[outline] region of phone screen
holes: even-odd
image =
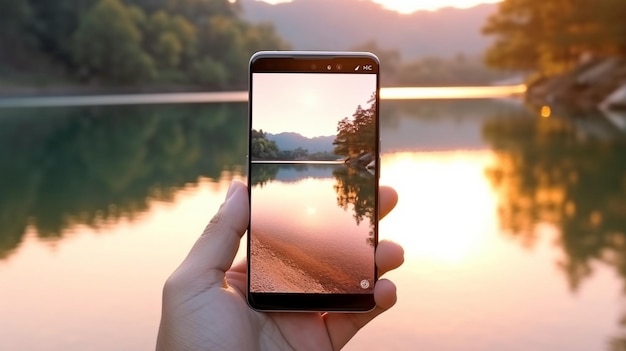
[[[251,61],[249,162],[250,220],[248,239],[249,273],[248,294],[251,305],[258,309],[285,310],[367,310],[373,308],[373,288],[377,277],[374,259],[377,241],[378,177],[379,170],[378,95],[378,63],[374,55],[354,54],[284,54],[269,53],[259,55]]]

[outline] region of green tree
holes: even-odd
[[[279,151],[278,147],[275,142],[267,139],[266,134],[261,130],[257,131],[253,129],[251,132],[251,136],[250,153],[252,159],[272,159],[276,160],[278,157]]]
[[[219,88],[226,87],[228,84],[230,75],[228,69],[220,62],[208,56],[193,63],[191,70],[191,81],[197,83],[203,84],[209,87],[214,87]]]
[[[234,79],[233,74],[238,71],[245,72],[247,63],[244,38],[237,19],[224,16],[215,16],[208,18],[206,22],[198,26],[198,62],[202,62],[202,66],[206,72],[209,67],[216,72],[219,70],[218,65],[223,67],[225,71],[229,73],[227,79],[232,83]],[[204,83],[220,83],[216,82],[205,81]],[[195,69],[199,69],[198,64]]]
[[[72,54],[71,43],[69,39],[78,27],[80,18],[93,7],[98,0],[59,0],[55,1],[43,0],[28,0],[32,11],[32,17],[28,24],[28,31],[35,37],[38,47],[51,58],[65,66],[71,66],[72,60]]]
[[[297,148],[293,150],[293,156],[295,160],[304,160],[308,159],[309,154],[307,149],[303,149],[302,147],[297,147]]]
[[[33,12],[28,0],[0,0],[0,76],[11,67],[16,67],[23,66],[24,62],[32,53],[31,49],[36,48],[35,42],[29,32],[28,27],[33,19]]]
[[[31,6],[27,0],[0,0],[0,38],[4,39],[4,40],[16,38],[24,33],[27,25],[32,19],[33,14]]]
[[[491,69],[486,66],[482,57],[468,57],[460,53],[453,58],[429,57],[418,58],[402,63],[397,70],[398,72],[397,77],[393,83],[402,86],[413,86],[417,85],[438,86],[479,85],[486,85],[496,80],[510,77],[504,73]]]
[[[90,11],[83,18],[78,29],[73,37],[74,57],[75,61],[87,75],[106,77],[116,83],[130,83],[152,78],[155,74],[154,60],[141,48],[142,34],[137,24],[137,19],[141,17],[141,10],[127,7],[118,0],[102,0]]]
[[[244,87],[247,83],[247,68],[249,57],[255,52],[261,50],[273,50],[289,48],[276,34],[272,26],[267,24],[253,25],[248,24],[235,17],[230,17],[222,15],[217,15],[208,18],[208,20],[198,26],[198,56],[201,61],[205,61],[207,57],[221,64],[229,74],[228,80],[231,86]]]
[[[607,47],[607,51],[621,56],[626,58],[626,21],[624,20],[626,17],[626,6],[624,6],[624,2],[620,0],[605,0],[597,2],[595,9],[599,14],[599,17],[603,18],[603,25],[602,27],[604,40]]]
[[[547,75],[557,74],[569,69],[578,63],[582,56],[590,54],[595,56],[616,55],[626,55],[624,34],[626,26],[623,22],[624,10],[623,2],[614,0],[556,0],[546,1],[524,0],[505,0],[499,4],[498,12],[490,17],[483,30],[483,34],[496,36],[495,44],[487,51],[486,60],[489,65],[499,68],[522,70],[536,70]]]
[[[176,35],[171,32],[165,32],[160,34],[155,42],[154,51],[154,57],[160,65],[166,68],[175,68],[181,63],[182,44]]]
[[[243,33],[243,37],[246,49],[247,56],[251,56],[254,52],[265,50],[271,50],[288,49],[289,45],[278,36],[273,25],[268,23],[263,23],[252,25],[244,22],[242,23]]]
[[[354,157],[364,153],[371,153],[375,152],[376,130],[376,101],[374,92],[370,99],[371,105],[366,110],[359,105],[356,110],[351,119],[345,118],[338,122],[337,135],[333,143],[335,145],[334,152],[337,155],[349,157]]]
[[[143,23],[144,39],[143,37],[144,46],[153,58],[159,68],[172,70],[187,67],[194,58],[197,44],[195,27],[187,20],[183,17],[179,15],[170,15],[162,10],[154,13]]]
[[[37,76],[39,71],[46,79],[66,76],[119,84],[174,83],[200,84],[205,88],[233,89],[246,87],[247,81],[247,63],[251,54],[260,50],[284,49],[289,48],[276,34],[271,24],[250,24],[242,19],[239,3],[227,0],[0,0],[0,43],[11,50],[0,50],[0,74]]]
[[[195,25],[198,25],[205,21],[208,16],[220,15],[230,17],[237,17],[241,10],[238,2],[226,0],[127,0],[127,3],[138,6],[150,14],[160,11],[165,11],[172,15],[179,15],[190,21]]]

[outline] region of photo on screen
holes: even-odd
[[[374,249],[376,237],[377,122],[376,101],[377,78],[375,74],[265,73],[254,73],[252,83],[250,165],[251,208],[250,237],[250,291],[273,293],[341,293],[348,294],[371,293],[375,279]]]

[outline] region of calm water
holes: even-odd
[[[394,186],[401,194],[397,209],[381,222],[380,237],[396,240],[406,248],[406,264],[388,276],[398,284],[398,305],[365,328],[346,348],[352,350],[622,350],[626,343],[626,148],[625,134],[601,116],[553,113],[548,119],[505,100],[383,102],[381,106],[383,147],[381,183]],[[0,343],[2,350],[141,350],[154,348],[160,313],[161,284],[178,265],[221,202],[231,179],[243,177],[245,157],[246,104],[224,104],[58,107],[0,110],[0,323]]]
[[[251,291],[326,293],[336,292],[358,294],[369,288],[371,294],[375,277],[374,246],[375,202],[375,175],[364,169],[357,169],[341,164],[324,164],[306,163],[300,164],[258,163],[251,164],[250,172],[252,176],[251,209],[252,213],[250,231],[253,238],[251,249],[251,271]],[[278,283],[279,276],[285,275],[286,268],[290,270],[294,278],[291,284]],[[361,287],[361,281],[367,281],[367,287]],[[281,259],[274,259],[279,253]]]

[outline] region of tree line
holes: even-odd
[[[340,156],[347,159],[359,157],[366,153],[373,154],[376,152],[376,93],[373,92],[368,102],[370,105],[365,108],[359,104],[351,118],[345,117],[337,123],[337,134],[333,143],[334,148],[333,152],[317,152],[309,155],[308,150],[300,147],[293,150],[280,150],[276,142],[267,138],[267,134],[262,129],[258,130],[252,129],[251,133],[250,152],[252,158],[258,160],[309,160],[314,161],[335,160]]]
[[[604,57],[609,56],[626,57],[626,7],[623,0],[553,0],[547,1],[525,0],[504,0],[499,5],[498,12],[491,16],[483,29],[483,33],[495,37],[495,41],[486,54],[486,62],[493,67],[512,70],[535,71],[545,75],[555,75],[569,70],[579,63],[582,57]]]
[[[241,136],[246,133],[246,104],[122,106],[43,109],[0,109],[0,219],[0,260],[10,254],[22,241],[28,227],[34,229],[38,237],[61,237],[66,234],[67,228],[77,224],[98,228],[123,219],[131,220],[148,210],[154,201],[172,202],[180,189],[195,186],[204,179],[226,179],[232,174],[242,174],[245,168],[246,142]]]
[[[366,51],[375,53],[381,61],[381,85],[386,86],[467,86],[488,85],[496,81],[510,78],[510,73],[490,68],[485,65],[483,56],[477,55],[467,55],[460,52],[452,57],[426,56],[410,59],[402,57],[400,50],[381,47],[376,41],[368,41],[349,49],[356,51]]]
[[[331,152],[319,152],[309,153],[309,150],[301,147],[298,147],[292,150],[281,150],[276,142],[267,138],[267,133],[261,129],[259,130],[252,129],[251,132],[250,149],[250,153],[253,160],[280,161],[329,161],[337,159],[337,156]]]
[[[0,0],[0,41],[4,48],[0,54],[0,61],[18,68],[26,69],[39,63],[33,56],[42,57],[53,65],[63,67],[70,77],[85,82],[105,82],[115,84],[127,84],[152,82],[167,83],[191,83],[200,84],[213,88],[244,87],[247,80],[246,69],[249,56],[256,51],[267,49],[285,49],[289,46],[279,38],[271,24],[254,25],[241,20],[241,9],[237,3],[225,0]]]

